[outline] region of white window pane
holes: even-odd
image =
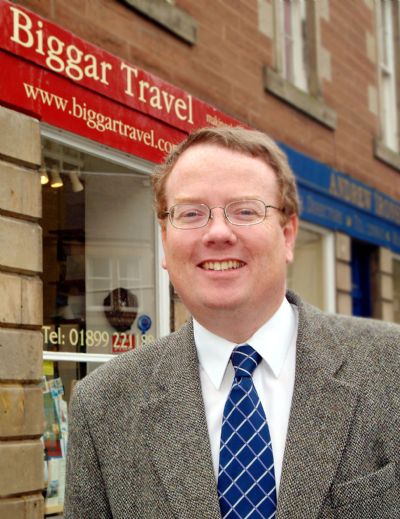
[[[305,51],[306,47],[305,42],[305,32],[306,12],[304,0],[285,0],[281,3],[282,21],[282,29],[283,45],[282,44],[283,57],[282,55],[284,77],[289,81],[302,90],[307,90],[306,55]]]

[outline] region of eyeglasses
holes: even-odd
[[[206,226],[213,217],[212,210],[216,208],[223,209],[224,215],[227,221],[236,226],[249,226],[258,224],[264,221],[267,215],[268,209],[274,209],[282,212],[282,209],[271,205],[267,205],[260,200],[248,200],[234,201],[229,203],[224,207],[220,206],[210,207],[204,203],[177,204],[161,214],[161,218],[168,216],[171,223],[175,228],[182,229],[194,229]]]

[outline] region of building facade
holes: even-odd
[[[298,180],[302,207],[300,231],[293,265],[289,268],[288,283],[308,301],[327,311],[400,322],[400,158],[399,123],[400,105],[399,2],[388,0],[317,0],[98,0],[0,1],[0,361],[0,516],[6,519],[62,517],[69,400],[75,382],[112,357],[178,328],[189,317],[161,267],[160,235],[153,212],[149,176],[155,163],[189,132],[201,126],[242,125],[267,132],[283,146]]]

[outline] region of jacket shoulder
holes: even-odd
[[[381,363],[386,364],[391,361],[395,364],[400,365],[400,326],[394,323],[384,322],[380,320],[326,313],[305,302],[295,294],[288,292],[288,300],[298,308],[299,316],[299,336],[302,343],[312,344],[315,349],[321,352],[325,351],[326,355],[342,354],[348,359],[360,360],[367,357],[377,360]]]
[[[74,397],[88,402],[91,400],[108,402],[123,399],[128,395],[137,398],[143,393],[162,359],[167,355],[179,356],[179,351],[189,345],[193,335],[191,321],[179,330],[150,344],[141,346],[133,350],[119,355],[103,364],[76,384]]]

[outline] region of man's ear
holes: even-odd
[[[298,229],[298,216],[295,214],[290,216],[284,225],[283,230],[285,239],[286,249],[286,262],[289,263],[293,262],[294,257],[294,253],[295,243],[297,235]]]

